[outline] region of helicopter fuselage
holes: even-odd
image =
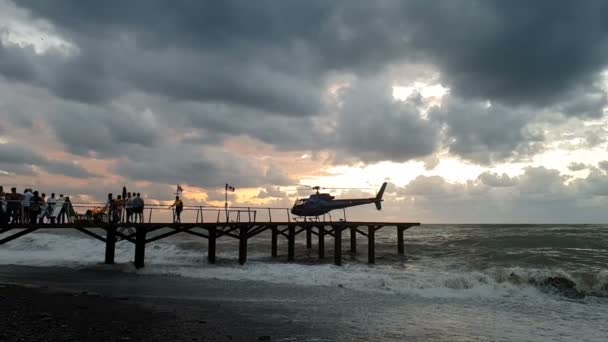
[[[381,208],[381,204],[383,194],[386,187],[386,183],[384,183],[381,188],[376,197],[370,198],[348,199],[336,199],[329,194],[313,194],[307,199],[300,199],[295,202],[291,210],[292,214],[300,216],[320,216],[326,214],[332,210],[374,203],[379,211]]]

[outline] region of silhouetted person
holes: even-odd
[[[127,194],[127,198],[124,199],[125,203],[126,217],[126,221],[127,223],[131,222],[132,217],[133,213],[133,197],[131,196],[131,192],[128,192]]]
[[[65,199],[63,207],[64,207],[64,216],[69,224],[73,222],[73,218],[75,218],[76,214],[73,207],[69,196],[66,196]]]
[[[109,223],[113,223],[116,221],[114,220],[115,204],[113,198],[113,194],[111,193],[109,193],[106,205],[107,209],[108,221]]]
[[[181,219],[180,217],[181,213],[183,210],[183,203],[180,199],[179,196],[176,196],[175,201],[169,208],[175,207],[175,209],[173,217],[173,223],[181,223]]]
[[[21,206],[22,195],[17,192],[15,187],[11,188],[11,193],[5,196],[7,203],[7,212],[12,224],[19,223],[21,222],[22,213]]]
[[[114,201],[115,208],[114,221],[115,223],[119,223],[121,221],[121,217],[124,204],[123,200],[121,195],[118,195],[116,199]]]
[[[30,213],[30,205],[32,197],[34,196],[31,189],[27,188],[29,189],[25,189],[21,202],[23,220],[28,222],[23,222],[25,223],[29,223],[29,219],[31,218]]]
[[[51,224],[55,224],[56,218],[53,213],[54,211],[57,199],[55,197],[55,193],[51,193],[51,195],[47,202],[48,210],[47,208],[49,218]]]
[[[137,222],[139,218],[139,223],[143,223],[143,221],[144,201],[142,197],[141,199],[140,193],[137,193],[133,199],[133,204],[134,222]]]
[[[60,194],[59,197],[58,202],[61,202],[61,209],[58,215],[58,217],[57,219],[59,224],[64,224],[66,220],[67,212],[66,213],[67,206],[65,202],[65,198],[63,194]]]
[[[32,224],[37,224],[38,222],[38,215],[40,214],[41,208],[41,203],[42,201],[40,196],[39,195],[38,191],[34,191],[31,198],[30,197],[29,210],[29,223]]]
[[[8,223],[8,219],[7,204],[5,199],[5,195],[3,186],[0,186],[0,226],[4,226]]]
[[[46,201],[46,194],[44,193],[39,197],[41,198],[41,202],[40,207],[41,205],[40,215],[38,220],[39,220],[38,224],[43,224],[44,222],[45,217],[49,216],[48,215],[48,205]]]

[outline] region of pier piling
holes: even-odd
[[[277,252],[278,232],[278,228],[275,226],[274,225],[271,229],[271,256],[272,258],[276,258],[278,253]]]
[[[295,259],[295,227],[293,224],[289,224],[288,227],[288,261],[294,261]]]
[[[144,266],[145,251],[146,237],[146,227],[137,227],[136,230],[135,253],[134,263],[136,268],[143,268]]]
[[[312,234],[311,227],[307,227],[306,230],[306,247],[307,249],[311,249],[312,247]]]
[[[107,227],[106,235],[106,239],[105,260],[105,264],[114,264],[115,260],[115,255],[116,233],[116,226],[112,226]]]
[[[368,263],[372,264],[375,263],[375,235],[376,227],[372,225],[368,225]]]
[[[400,255],[404,255],[405,253],[404,242],[404,238],[403,234],[405,229],[402,227],[398,227],[397,231],[398,237],[397,235],[398,249],[398,254]]]
[[[216,260],[216,244],[217,228],[215,227],[211,227],[208,231],[208,262],[212,264],[214,264]]]
[[[319,259],[324,259],[325,255],[325,250],[324,246],[325,238],[325,228],[323,225],[319,225],[318,228],[318,251]]]
[[[341,251],[342,245],[342,231],[343,227],[337,225],[334,229],[334,264],[340,266],[342,263],[342,255]]]
[[[354,254],[357,252],[356,241],[356,236],[357,230],[356,232],[356,227],[351,227],[350,230],[350,253]]]
[[[239,263],[242,265],[246,262],[247,258],[247,254],[248,226],[244,225],[240,227],[239,234]]]

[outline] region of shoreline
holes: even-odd
[[[157,298],[112,297],[94,293],[63,290],[41,286],[0,283],[0,304],[2,308],[2,318],[0,318],[0,341],[213,341],[272,341],[276,340],[257,322],[251,322],[229,309],[217,303]],[[238,322],[238,327],[230,323],[235,320]]]

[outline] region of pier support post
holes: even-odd
[[[247,252],[248,230],[248,226],[244,225],[240,227],[239,238],[239,263],[242,265],[246,262],[247,258]]]
[[[404,241],[404,237],[403,237],[405,228],[401,227],[398,227],[397,231],[398,237],[397,235],[398,249],[398,253],[399,255],[403,255],[405,254]]]
[[[288,261],[294,261],[295,259],[295,226],[291,223],[288,227]]]
[[[208,233],[208,262],[212,264],[216,263],[216,245],[217,227],[213,226],[209,228]]]
[[[368,226],[368,263],[372,264],[375,263],[375,235],[376,227],[372,225]]]
[[[134,264],[136,268],[143,268],[144,266],[145,251],[146,237],[146,227],[137,227],[136,230],[135,256]]]
[[[323,225],[319,225],[318,230],[318,239],[319,237],[318,244],[318,251],[319,259],[323,259],[325,255],[325,250],[324,246],[325,238],[325,228]]]
[[[357,252],[356,239],[356,227],[350,227],[350,252],[354,254]]]
[[[107,227],[106,236],[106,241],[105,260],[105,264],[114,264],[115,258],[116,231],[116,226],[111,225]]]
[[[274,225],[271,229],[271,256],[272,258],[276,258],[278,253],[277,252],[278,228],[275,226]]]
[[[307,227],[306,228],[306,247],[307,249],[311,249],[312,247],[312,234],[311,227],[309,226]]]
[[[342,247],[341,241],[342,243],[342,231],[343,227],[341,226],[335,226],[334,229],[334,264],[340,266],[342,263],[342,255],[341,251]]]

